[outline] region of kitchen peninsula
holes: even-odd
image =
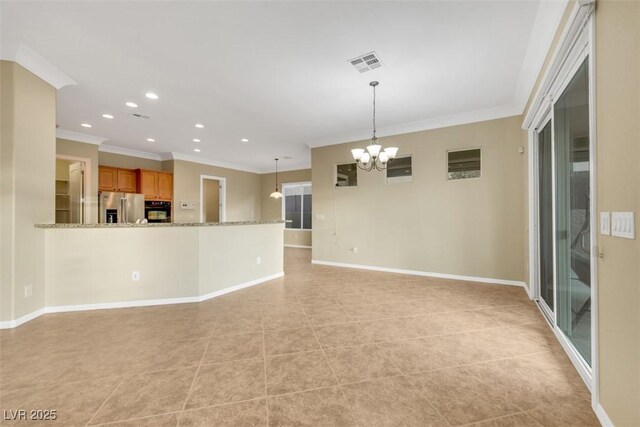
[[[38,224],[34,226],[44,233],[45,249],[45,304],[33,317],[44,313],[193,302],[203,301],[226,293],[283,276],[283,237],[284,221],[202,223],[114,224]]]

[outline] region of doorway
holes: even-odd
[[[81,224],[86,222],[86,189],[87,161],[58,156],[56,160],[55,201],[55,222],[63,224]]]
[[[200,222],[210,222],[217,223],[226,221],[225,206],[226,178],[213,176],[201,175],[200,192]]]

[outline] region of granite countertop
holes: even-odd
[[[82,224],[34,224],[36,228],[52,229],[89,228],[151,228],[174,227],[205,227],[226,226],[249,225],[274,224],[283,224],[287,221],[279,220],[268,220],[266,221],[242,221],[215,223],[158,223],[136,224],[118,224],[104,223]]]

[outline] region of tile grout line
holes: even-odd
[[[109,399],[113,396],[116,391],[124,382],[129,376],[125,375],[117,384],[111,392],[104,400],[98,408],[93,414],[90,418],[85,425],[85,426],[89,426],[94,417],[95,417],[104,406]]]
[[[349,407],[351,411],[352,416],[357,424],[357,425],[361,425],[357,413],[349,401],[339,379],[334,370],[329,360],[325,350],[321,344],[316,332],[313,326],[310,326],[318,345],[323,354],[325,360],[330,369],[340,391],[345,401]],[[303,310],[306,316],[306,311],[303,306]]]
[[[182,419],[182,415],[186,409],[187,402],[191,396],[192,391],[199,373],[202,366],[202,363],[212,341],[213,339],[214,331],[213,328],[210,334],[208,342],[202,354],[200,361],[193,378],[189,389],[187,393],[179,416],[178,417],[177,425],[179,425]]]
[[[397,365],[394,361],[385,356],[385,357],[397,370],[400,374],[399,376],[403,377],[410,385],[418,395],[422,399],[435,411],[437,415],[449,425],[451,425],[448,419],[443,416],[440,412],[423,394],[417,387]],[[374,344],[377,349],[379,344]]]

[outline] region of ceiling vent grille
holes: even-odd
[[[137,118],[144,119],[150,119],[150,116],[144,114],[138,113],[134,113],[131,115]]]
[[[358,72],[363,73],[375,69],[382,67],[382,63],[378,55],[374,51],[366,54],[359,56],[348,61],[356,68]]]

